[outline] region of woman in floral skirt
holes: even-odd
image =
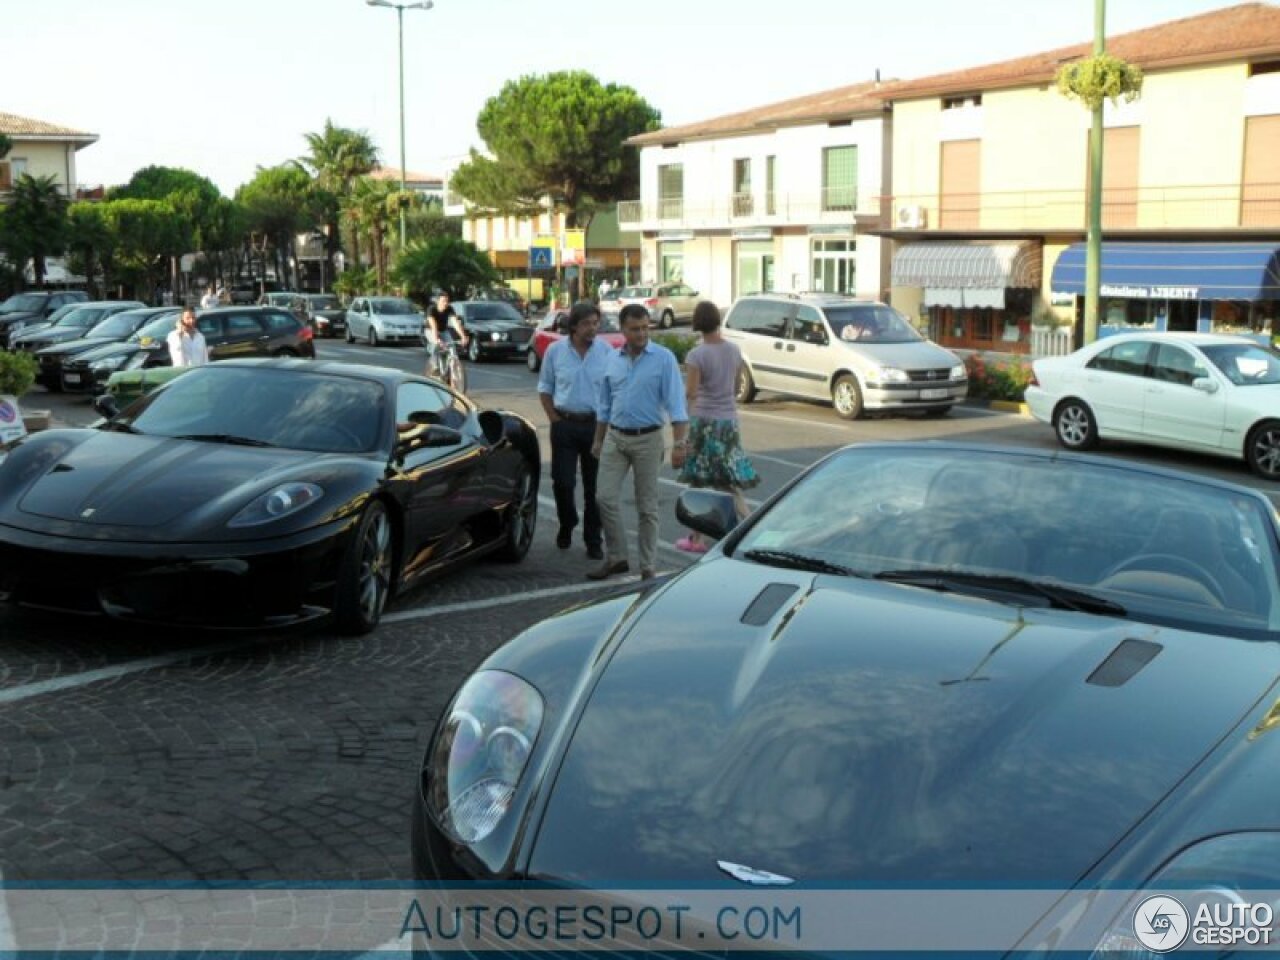
[[[702,335],[702,343],[686,356],[686,394],[691,415],[688,448],[678,479],[694,487],[708,487],[732,494],[740,520],[749,513],[742,491],[757,486],[759,478],[741,446],[736,406],[734,398],[736,378],[743,359],[738,346],[722,337],[720,311],[712,302],[704,301],[697,304],[692,321],[694,329]],[[675,542],[678,548],[687,552],[702,553],[709,549],[698,534],[692,532]]]

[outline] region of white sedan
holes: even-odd
[[[1072,450],[1086,450],[1102,439],[1121,439],[1242,459],[1259,475],[1271,481],[1280,480],[1280,354],[1244,337],[1207,334],[1151,333],[1114,336],[1097,341],[1068,356],[1038,359],[1033,363],[1034,379],[1024,398],[1034,417],[1053,426],[1060,444]]]
[[[347,343],[353,343],[357,338],[365,340],[370,346],[376,346],[383,342],[396,341],[420,342],[423,336],[424,316],[413,303],[401,297],[361,297],[354,300],[347,312],[346,337]]]

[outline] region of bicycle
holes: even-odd
[[[456,341],[451,337],[443,337],[440,341],[434,355],[435,378],[449,386],[458,393],[466,394],[466,370],[458,351]]]

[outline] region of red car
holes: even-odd
[[[539,372],[542,363],[542,359],[550,345],[566,335],[566,329],[569,313],[567,309],[550,310],[539,322],[529,349],[526,354],[528,368],[533,372]],[[612,347],[621,347],[624,342],[624,337],[620,329],[617,312],[602,312],[599,336]]]

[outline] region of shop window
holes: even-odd
[[[659,244],[659,253],[661,265],[661,282],[667,283],[683,281],[683,242],[675,241],[670,241]]]

